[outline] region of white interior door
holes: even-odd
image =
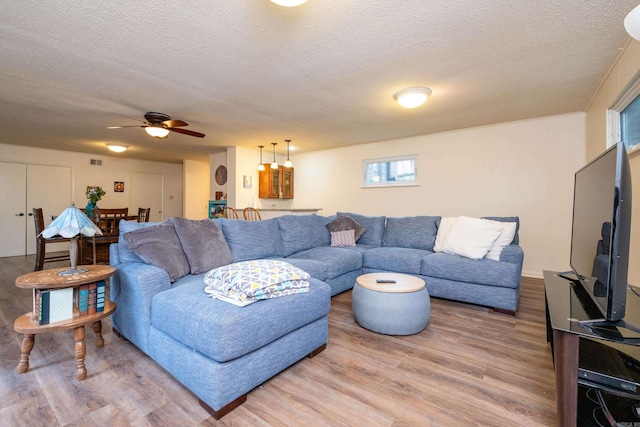
[[[31,215],[33,208],[43,208],[43,214],[45,227],[51,223],[53,217],[58,215],[72,203],[72,172],[70,167],[51,166],[41,165],[27,165],[27,192],[26,203],[29,220],[27,224],[26,243],[27,241],[27,254],[33,254],[36,252],[35,243],[35,227],[33,219]],[[57,243],[47,245],[47,252],[64,251],[69,249],[69,243]]]
[[[0,162],[0,197],[2,201],[0,204],[0,235],[3,237],[0,240],[0,257],[24,255],[26,250],[26,234],[25,229],[27,222],[27,218],[32,219],[27,215],[26,208],[26,164]]]
[[[131,206],[130,210],[131,214],[137,214],[138,208],[144,208],[151,207],[149,221],[154,222],[159,222],[164,220],[163,211],[163,174],[147,173],[131,172]]]

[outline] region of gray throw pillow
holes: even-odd
[[[190,267],[173,224],[162,223],[157,225],[143,228],[123,234],[129,248],[145,262],[163,269],[167,272],[172,283],[190,273]]]
[[[326,225],[330,233],[334,232],[350,230],[354,230],[355,234],[355,238],[356,242],[365,232],[366,228],[359,223],[350,216],[341,216]]]
[[[183,250],[188,260],[192,274],[201,274],[215,268],[230,264],[233,260],[232,254],[221,230],[216,226],[214,222],[208,219],[200,220],[192,220],[177,217],[172,219]]]

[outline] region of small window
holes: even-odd
[[[638,96],[625,108],[620,113],[620,136],[625,145],[629,149],[634,148],[640,141],[640,96]]]
[[[362,187],[401,186],[407,186],[418,185],[417,176],[417,155],[408,155],[404,156],[363,160],[362,167],[363,172],[362,181]]]

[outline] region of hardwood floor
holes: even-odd
[[[31,309],[30,291],[14,287],[15,277],[33,270],[34,256],[0,258],[0,426],[30,425],[115,426],[369,426],[551,426],[556,424],[554,372],[544,324],[544,293],[542,280],[523,279],[520,301],[516,317],[495,312],[486,308],[433,298],[429,325],[421,333],[405,337],[380,335],[361,328],[353,320],[350,291],[333,298],[329,324],[329,342],[326,350],[312,359],[304,359],[249,393],[247,402],[217,422],[199,405],[197,398],[133,345],[113,335],[109,320],[103,322],[104,348],[97,349],[92,331],[87,329],[86,349],[87,380],[75,380],[73,330],[37,335],[28,373],[18,375],[15,369],[19,360],[21,336],[13,331],[13,320]],[[63,262],[46,264],[47,268],[65,266]]]

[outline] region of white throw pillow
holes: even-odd
[[[442,252],[452,254],[454,254],[477,260],[482,259],[490,250],[495,242],[502,232],[503,228],[501,223],[495,224],[495,221],[488,221],[477,218],[473,218],[460,216],[457,221],[453,224],[442,248]]]
[[[510,245],[513,240],[515,236],[516,230],[516,222],[502,222],[490,220],[484,220],[484,221],[496,223],[502,225],[503,231],[493,244],[493,246],[486,256],[486,258],[493,260],[498,261],[500,260],[500,256],[502,252],[505,247]]]
[[[441,252],[444,244],[453,224],[457,221],[458,217],[442,217],[440,223],[437,233],[434,248],[434,252]]]

